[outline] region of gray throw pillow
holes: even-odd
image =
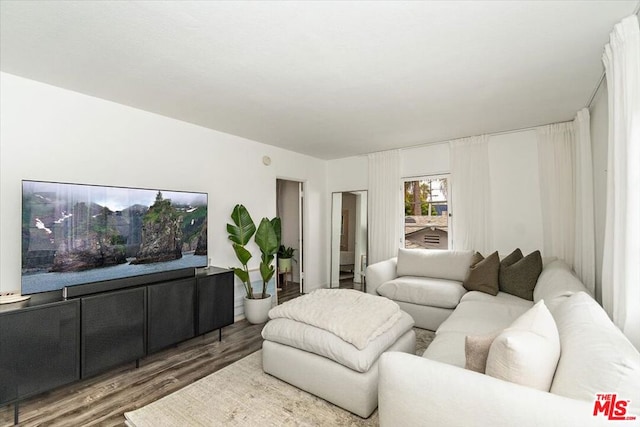
[[[472,264],[469,269],[467,276],[463,282],[464,288],[469,291],[480,291],[495,296],[499,290],[499,280],[500,262],[497,250],[486,258],[477,252],[473,255]]]
[[[539,251],[535,251],[523,258],[520,250],[518,248],[517,251],[522,259],[518,259],[518,255],[515,251],[503,260],[500,265],[499,284],[500,291],[508,293],[533,302],[533,292],[539,276],[542,271],[542,259]]]
[[[485,374],[487,360],[491,345],[495,339],[502,331],[497,331],[491,334],[482,336],[465,336],[465,369],[474,371]]]

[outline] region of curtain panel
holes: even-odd
[[[398,150],[368,154],[369,204],[369,244],[368,265],[397,256],[398,249],[400,245],[400,234],[402,206],[402,193],[400,175],[400,156]]]
[[[640,349],[640,31],[637,16],[633,15],[624,19],[614,27],[603,55],[608,90],[609,110],[608,162],[607,181],[607,202],[602,281],[602,294],[603,306],[614,322],[625,334],[636,347]]]
[[[595,243],[593,185],[593,170],[590,133],[590,117],[587,108],[579,111],[573,122],[559,123],[541,127],[536,130],[538,145],[538,156],[543,234],[543,256],[561,258],[571,266],[590,292],[595,294]]]
[[[575,232],[574,228],[575,206],[575,186],[574,171],[575,167],[574,132],[572,123],[558,123],[536,128],[537,139],[543,237],[543,255],[547,257],[555,256],[562,259],[570,265],[574,266]]]
[[[573,122],[575,139],[575,221],[574,270],[578,276],[589,290],[595,295],[595,230],[594,209],[593,168],[590,123],[590,117],[588,109],[584,108],[578,112]]]
[[[490,172],[488,148],[489,140],[487,134],[450,141],[451,163],[451,194],[452,232],[453,250],[476,250],[486,255],[493,251],[493,238],[491,204]]]

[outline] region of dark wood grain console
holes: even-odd
[[[233,323],[234,279],[232,270],[211,267],[191,277],[142,285],[137,284],[129,288],[103,292],[65,300],[59,291],[35,294],[28,301],[0,306],[0,405],[14,404],[14,422],[18,423],[19,401],[69,383],[98,374],[124,363],[137,363],[145,356],[193,337],[217,330],[221,340],[223,327]]]

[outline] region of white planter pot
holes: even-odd
[[[267,294],[268,296],[267,298],[257,299],[250,299],[245,296],[244,299],[244,313],[246,318],[249,323],[254,324],[258,324],[265,323],[268,319],[268,313],[271,308],[272,302],[271,296]]]
[[[290,272],[292,269],[292,258],[279,258],[278,261],[278,265],[280,273]]]

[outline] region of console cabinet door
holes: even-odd
[[[195,279],[186,279],[148,286],[148,353],[151,353],[195,336]]]
[[[106,293],[82,298],[82,376],[87,377],[103,371],[109,368],[141,358],[145,355],[145,296],[146,288],[142,287],[126,290]]]
[[[6,403],[42,392],[80,379],[79,364],[79,330],[80,308],[79,300],[54,303],[44,306],[0,314],[0,404]]]
[[[233,316],[234,302],[234,276],[232,271],[222,273],[198,278],[198,335],[199,335],[233,324],[234,320]]]

